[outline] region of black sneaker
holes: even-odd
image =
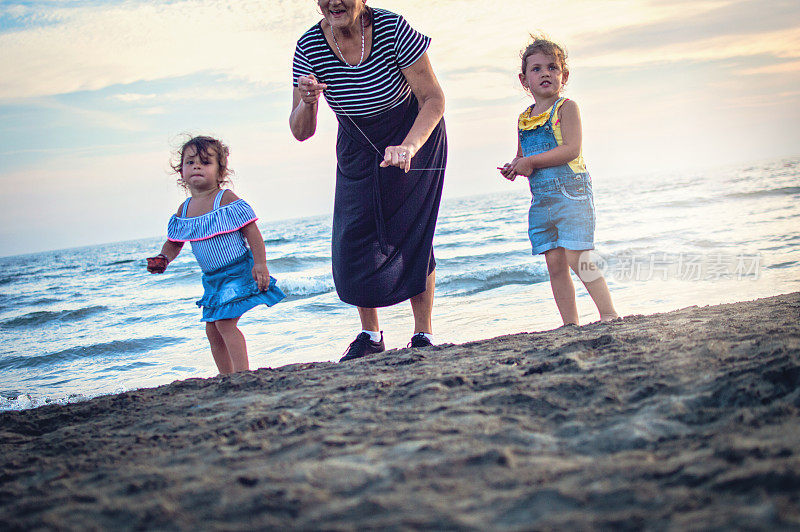
[[[421,348],[428,347],[433,345],[431,341],[426,337],[424,333],[418,333],[412,336],[410,343],[406,347],[417,348]]]
[[[372,341],[370,335],[364,332],[360,333],[350,345],[339,362],[360,358],[366,356],[364,355],[379,353],[385,351],[385,346],[382,331],[381,332],[381,340],[377,342]]]

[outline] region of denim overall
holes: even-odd
[[[585,250],[594,248],[595,213],[590,175],[586,172],[576,174],[567,163],[559,166],[535,169],[529,178],[532,200],[529,212],[529,228],[528,232],[534,256],[559,247],[573,250]],[[558,146],[553,130],[553,123],[556,116],[556,110],[563,97],[554,104],[546,123],[532,130],[518,130],[523,156],[530,156],[548,151]]]

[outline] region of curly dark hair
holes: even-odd
[[[540,53],[552,57],[559,65],[565,76],[569,71],[567,64],[567,54],[563,47],[553,41],[543,34],[531,34],[532,42],[520,53],[521,61],[521,71],[524,76],[526,70],[528,57],[536,53]]]
[[[188,148],[193,147],[196,153],[203,162],[208,161],[213,153],[217,155],[218,169],[218,184],[220,187],[225,184],[230,183],[230,177],[235,172],[228,165],[229,148],[221,141],[209,136],[195,136],[186,141],[176,151],[173,159],[170,164],[171,168],[179,175],[178,184],[184,188],[188,188],[181,178],[182,166],[185,153]]]

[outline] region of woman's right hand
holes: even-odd
[[[317,103],[322,92],[327,88],[327,84],[319,83],[313,75],[298,77],[298,85],[294,87],[292,99],[292,110],[290,114],[290,128],[294,137],[299,141],[303,141],[313,136],[316,130],[318,107]]]
[[[323,83],[319,83],[313,75],[301,76],[298,79],[298,88],[301,99],[305,104],[313,105],[317,103],[321,95],[323,90],[327,89],[327,85]]]

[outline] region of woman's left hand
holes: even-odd
[[[255,263],[252,269],[252,275],[258,286],[259,290],[264,291],[268,290],[270,282],[270,276],[269,271],[266,264]]]
[[[388,146],[385,151],[384,160],[380,163],[380,167],[396,166],[402,169],[407,173],[411,167],[411,160],[416,153],[416,149],[405,145],[398,146]]]

